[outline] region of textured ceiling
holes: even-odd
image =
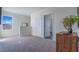
[[[47,7],[3,7],[2,10],[14,13],[26,15],[29,15],[34,12],[45,9]]]

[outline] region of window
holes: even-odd
[[[8,29],[12,29],[12,17],[10,16],[3,16],[2,25],[3,23],[3,28],[4,30]]]
[[[0,26],[1,24],[1,19],[2,7],[0,7]]]

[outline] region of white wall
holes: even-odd
[[[77,8],[75,7],[55,7],[57,8],[54,7],[52,8],[48,8],[41,11],[35,12],[37,13],[32,13],[31,16],[31,22],[32,30],[32,34],[36,36],[44,37],[44,26],[43,28],[44,24],[44,20],[43,16],[47,14],[52,14],[53,22],[53,39],[56,40],[56,33],[66,30],[65,29],[63,26],[62,22],[64,17],[71,15],[77,15]],[[78,29],[76,23],[73,27],[74,31],[77,31],[78,31]],[[76,29],[77,30],[75,30],[75,29]]]
[[[20,27],[22,24],[23,23],[29,22],[28,23],[30,26],[30,16],[21,15],[9,12],[5,11],[2,11],[2,15],[5,16],[12,16],[12,29],[10,30],[3,30],[2,28],[2,36],[5,37],[9,36],[18,35],[20,34]]]

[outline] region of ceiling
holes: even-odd
[[[3,7],[2,10],[5,11],[15,13],[25,15],[31,15],[31,13],[45,9],[47,7]]]

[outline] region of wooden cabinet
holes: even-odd
[[[56,35],[56,51],[59,52],[74,52],[78,51],[78,37],[76,33],[69,34],[65,34],[62,32],[58,33]]]

